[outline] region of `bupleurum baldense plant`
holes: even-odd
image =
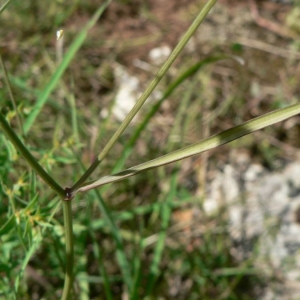
[[[160,275],[159,267],[166,238],[166,231],[170,222],[172,207],[181,206],[174,202],[177,174],[170,174],[170,191],[162,202],[154,203],[149,209],[159,211],[162,219],[162,228],[149,264],[145,282],[141,280],[144,267],[140,258],[146,252],[147,242],[140,240],[131,233],[127,239],[137,240],[140,247],[136,256],[131,254],[131,262],[124,246],[124,234],[117,226],[119,218],[127,219],[129,213],[117,216],[111,211],[99,192],[98,188],[109,183],[113,183],[149,170],[181,160],[207,151],[251,133],[287,119],[300,113],[300,104],[298,103],[276,110],[224,131],[196,143],[127,169],[87,182],[89,178],[101,164],[152,92],[170,68],[187,43],[218,0],[208,0],[169,57],[140,97],[128,115],[87,170],[83,172],[81,177],[76,174],[70,180],[77,178],[75,184],[63,188],[50,172],[55,161],[55,151],[39,152],[31,145],[30,130],[56,87],[61,83],[63,74],[72,61],[76,59],[76,53],[83,44],[87,35],[111,1],[107,1],[101,6],[78,34],[65,54],[61,54],[60,63],[51,78],[30,109],[21,107],[15,99],[10,84],[11,76],[7,74],[1,53],[1,67],[11,101],[11,105],[2,105],[0,115],[1,130],[5,134],[0,136],[3,145],[0,149],[1,195],[9,200],[1,202],[1,211],[5,211],[7,216],[1,219],[0,235],[2,244],[1,273],[6,273],[1,284],[2,296],[18,298],[18,294],[25,294],[25,286],[20,283],[24,280],[25,268],[32,275],[33,281],[40,281],[46,290],[49,284],[31,268],[28,267],[28,262],[32,258],[32,266],[42,261],[52,270],[63,270],[65,274],[64,285],[61,299],[68,299],[77,293],[78,285],[83,291],[86,287],[82,278],[94,279],[79,268],[86,262],[80,262],[80,253],[75,251],[76,261],[74,259],[74,246],[79,240],[82,245],[86,243],[81,234],[84,230],[79,226],[73,226],[72,203],[77,195],[91,191],[96,199],[103,218],[85,231],[90,233],[91,244],[93,249],[89,249],[98,260],[99,266],[95,266],[102,275],[101,280],[107,299],[114,299],[111,283],[115,280],[120,280],[129,299],[137,299],[153,296],[153,289]],[[191,78],[204,66],[225,59],[234,59],[241,62],[239,58],[226,55],[212,55],[190,67],[171,83],[161,97],[152,107],[142,122],[135,130],[125,145],[121,157],[116,158],[115,170],[119,170],[134,147],[139,136],[166,99],[185,81]],[[115,255],[122,275],[109,276],[101,256],[102,239],[105,232],[113,237],[115,245]],[[50,186],[51,192],[44,193],[44,203],[39,204],[39,191],[35,173],[45,182],[44,189]],[[54,216],[61,204],[63,206],[64,222],[64,236]],[[80,144],[75,135],[71,139],[63,141],[60,146],[67,151]],[[76,133],[76,113],[73,98],[69,98],[71,117]],[[49,254],[54,260],[43,261],[43,254],[38,250],[48,247],[54,251]],[[24,251],[23,258],[14,259],[15,246],[20,244]],[[53,236],[53,244],[42,240],[47,229]],[[149,210],[148,206],[134,208],[136,214],[146,214]],[[96,228],[104,228],[104,233],[99,236],[92,232]],[[22,176],[13,171],[17,164],[21,164]],[[30,169],[19,159],[19,154],[24,158]],[[11,1],[7,1],[1,8],[2,13]],[[62,39],[63,31],[59,30],[58,39]],[[62,253],[62,248],[65,243],[65,254]],[[75,270],[77,275],[75,286],[74,277]],[[60,289],[55,296],[60,298]],[[14,240],[10,234],[14,230]],[[96,247],[97,239],[101,247]],[[12,278],[16,280],[12,283],[8,280]],[[43,133],[39,139],[42,144]],[[70,165],[75,161],[70,158]],[[141,284],[145,288],[140,291]],[[74,162],[80,163],[80,158]],[[5,96],[1,93],[1,99]],[[64,169],[58,172],[64,173]],[[88,254],[84,260],[88,260]],[[19,209],[20,204],[23,208]]]

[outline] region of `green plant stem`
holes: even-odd
[[[71,189],[71,192],[73,192],[83,185],[86,180],[90,176],[103,160],[119,138],[150,95],[169,69],[184,47],[200,25],[205,18],[208,13],[215,4],[217,0],[209,0],[200,12],[190,27],[186,32],[169,57],[166,62],[165,62],[148,87],[138,100],[132,109],[128,114],[118,129],[106,145],[97,158],[88,169],[82,176],[75,184]]]
[[[3,114],[0,111],[0,124],[6,136],[15,147],[17,149],[27,162],[36,172],[61,198],[65,198],[65,192],[63,188],[48,174],[36,160],[15,133],[6,120]]]
[[[61,300],[66,300],[70,298],[70,296],[73,280],[73,276],[74,254],[74,242],[73,238],[72,219],[71,201],[63,201],[64,224],[65,231],[66,249],[66,263],[65,276],[64,287],[62,296]]]
[[[0,13],[2,13],[11,1],[12,0],[9,0],[5,2],[0,8]]]

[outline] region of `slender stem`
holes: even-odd
[[[66,265],[65,276],[64,287],[62,296],[61,300],[66,300],[70,298],[71,288],[72,290],[73,276],[74,254],[74,242],[73,238],[72,221],[72,212],[71,207],[72,201],[63,201],[64,223],[65,232],[66,246]]]
[[[183,36],[182,38],[154,78],[145,91],[138,100],[132,109],[128,114],[118,129],[109,141],[93,163],[87,171],[83,175],[75,184],[71,189],[71,193],[75,191],[82,186],[85,181],[93,172],[97,168],[101,162],[106,156],[111,149],[127,127],[152,92],[169,69],[184,47],[200,25],[217,0],[209,0],[200,12],[190,27]]]
[[[23,137],[25,136],[21,119],[20,115],[18,112],[16,101],[13,94],[10,82],[8,76],[7,71],[2,58],[1,53],[0,54],[0,60],[1,68],[3,69],[3,73],[6,84],[8,89],[9,95],[15,111],[16,113],[17,120],[19,128],[20,131]]]
[[[24,158],[27,162],[38,174],[61,198],[65,198],[65,192],[63,188],[48,174],[36,160],[15,133],[10,126],[1,112],[0,113],[0,124],[4,132],[7,137]]]
[[[61,299],[66,300],[71,298],[70,295],[72,290],[73,278],[74,253],[74,242],[73,238],[72,217],[72,201],[63,201],[64,226],[65,234],[65,242],[66,256],[65,273],[64,286],[62,295]],[[61,34],[57,39],[56,48],[56,52],[58,65],[62,63],[63,57],[63,29],[58,33]],[[68,198],[68,190],[66,187],[66,195]]]
[[[9,4],[11,0],[9,0],[5,2],[0,8],[0,13],[2,13],[8,5]]]
[[[73,194],[77,189],[81,187],[88,178],[95,170],[99,165],[100,164],[100,160],[98,159],[96,159],[92,164],[82,176],[75,184],[70,190],[71,194]]]

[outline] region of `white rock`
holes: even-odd
[[[170,55],[171,51],[170,47],[166,46],[162,46],[162,47],[155,48],[150,51],[149,53],[149,57],[153,64],[154,63],[156,65],[164,63],[168,57]]]

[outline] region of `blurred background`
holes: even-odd
[[[74,198],[75,262],[75,299],[107,299],[104,284],[106,274],[112,299],[129,299],[115,254],[116,247],[110,230],[103,218],[98,199],[103,199],[117,224],[124,243],[124,252],[138,279],[136,299],[227,299],[297,299],[300,295],[299,282],[300,210],[300,127],[298,116],[199,156],[141,174],[132,178]],[[298,102],[300,94],[300,5],[298,1],[219,0],[145,105],[93,176],[95,178],[144,162],[203,139],[270,111]],[[35,156],[63,187],[71,186],[94,160],[168,56],[206,1],[202,0],[163,1],[115,0],[108,7],[92,29],[54,91],[47,100],[26,139],[26,143]],[[2,296],[12,295],[16,276],[25,263],[18,290],[18,299],[58,299],[63,285],[64,238],[62,232],[62,213],[58,211],[51,222],[46,221],[57,203],[49,190],[28,168],[24,161],[0,132],[0,171],[2,183],[0,189],[0,220],[3,225],[12,212],[20,211],[19,229],[0,231],[2,256],[0,266]],[[13,0],[0,16],[0,49],[21,116],[25,121],[69,46],[103,1],[26,1]],[[124,152],[124,147],[146,115],[178,77],[197,63],[227,54],[233,58],[207,63],[185,81],[164,101],[141,134],[125,163],[118,161]],[[12,126],[17,129],[16,117],[0,70],[0,103],[9,113]],[[25,258],[37,235],[43,237],[35,251]],[[62,43],[56,40],[56,31],[63,29]],[[34,197],[34,210],[23,210]],[[49,227],[41,233],[40,226]],[[158,259],[157,265],[153,264],[154,257]]]

